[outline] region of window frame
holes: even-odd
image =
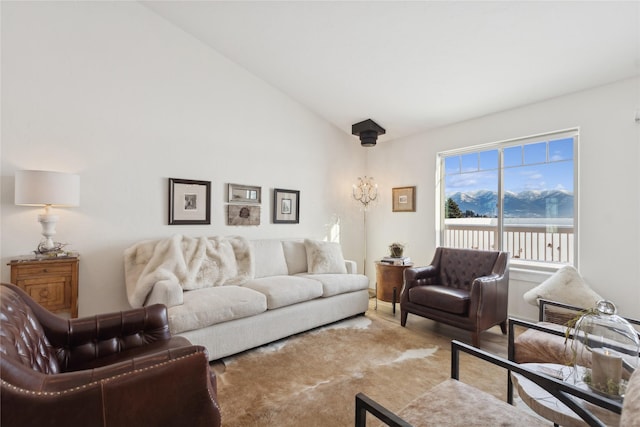
[[[511,257],[511,268],[533,271],[552,271],[566,265],[571,265],[578,268],[579,264],[579,196],[580,166],[579,157],[580,127],[561,130],[470,146],[438,152],[436,156],[436,198],[435,203],[436,233],[436,246],[443,246],[445,241],[445,204],[446,200],[445,191],[445,159],[448,157],[481,152],[491,150],[498,150],[498,178],[497,189],[498,193],[497,220],[498,230],[496,244],[501,251],[504,244],[504,167],[504,150],[509,147],[526,145],[538,142],[548,142],[560,139],[573,138],[573,258],[572,263],[562,262],[551,262],[519,259]]]

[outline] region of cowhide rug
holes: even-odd
[[[218,377],[218,396],[222,411],[223,427],[275,426],[354,426],[355,395],[361,391],[396,413],[412,400],[450,376],[450,338],[428,331],[400,327],[398,323],[367,315],[357,317],[285,339],[211,364]],[[461,380],[504,399],[506,394],[506,372],[466,355],[461,355]]]

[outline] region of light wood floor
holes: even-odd
[[[471,333],[467,331],[427,319],[410,313],[407,320],[406,328],[417,332],[424,331],[433,332],[466,343],[471,344]],[[503,335],[499,326],[496,326],[480,334],[480,348],[503,357],[507,357],[507,335]],[[378,300],[376,309],[376,299],[371,297],[369,303],[369,308],[367,315],[395,323],[400,325],[400,308],[399,303],[396,303],[396,314],[393,313],[393,308],[391,303]]]

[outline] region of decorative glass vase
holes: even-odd
[[[602,300],[597,303],[595,308],[588,311],[579,318],[575,324],[572,348],[574,369],[573,370],[575,383],[584,382],[592,391],[613,399],[623,399],[629,377],[638,366],[639,362],[640,342],[637,331],[628,321],[617,315],[615,306],[611,301]]]

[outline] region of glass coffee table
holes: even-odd
[[[567,427],[581,427],[589,425],[565,405],[543,388],[519,374],[512,372],[512,379],[518,394],[524,403],[539,415],[551,421],[556,425]],[[540,372],[559,379],[573,382],[573,368],[565,365],[546,363],[525,363],[521,365],[533,371]],[[586,402],[584,402],[585,407],[608,426],[619,426],[620,415],[616,413]],[[574,384],[578,387],[589,390],[588,386],[580,379]],[[583,377],[584,368],[580,367],[577,373],[579,379]]]

